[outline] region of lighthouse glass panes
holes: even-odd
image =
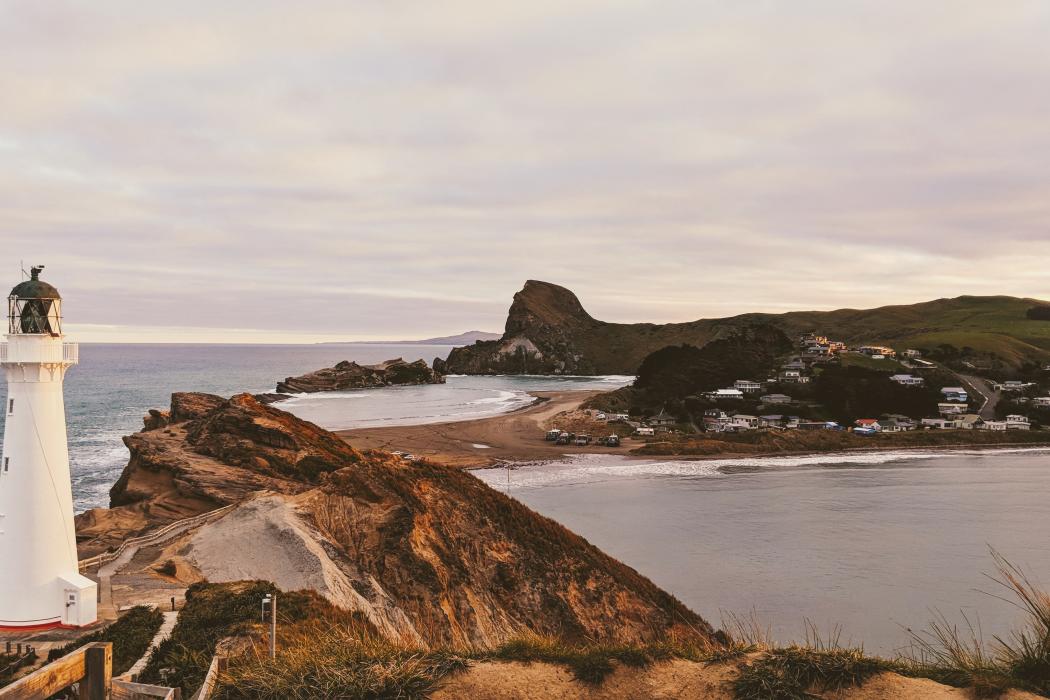
[[[12,295],[9,299],[9,334],[40,334],[58,336],[62,334],[61,325],[61,300],[49,298],[21,298]]]

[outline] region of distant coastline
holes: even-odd
[[[496,340],[502,337],[501,334],[474,330],[455,335],[437,337],[418,340],[391,340],[369,341],[328,341],[317,344],[324,345],[425,345],[458,346],[471,345],[478,341],[485,341]]]

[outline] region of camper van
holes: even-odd
[[[545,441],[556,442],[561,434],[562,431],[558,429],[554,429],[546,432]]]
[[[636,429],[635,434],[640,437],[651,437],[655,435],[655,430],[651,427],[640,427]]]

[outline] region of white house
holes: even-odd
[[[797,370],[786,370],[781,372],[778,378],[780,382],[789,383],[808,383],[810,378],[807,376],[802,375],[801,371]]]
[[[918,359],[922,357],[922,351],[915,349],[907,349],[902,353],[905,358],[911,359]]]
[[[712,400],[721,400],[725,399],[738,400],[742,400],[744,396],[743,392],[737,389],[720,389],[705,393],[706,397]]]
[[[1006,421],[985,421],[982,426],[980,426],[981,429],[993,431],[1007,431],[1007,425]]]
[[[969,429],[967,430],[981,429],[984,423],[983,419],[978,414],[967,414],[959,416],[957,423],[960,429]]]
[[[1023,391],[1035,385],[1034,383],[1028,382],[1024,382],[1013,380],[1009,380],[993,386],[1000,391],[1005,392],[1010,392]]]
[[[746,430],[756,428],[758,425],[759,421],[758,417],[744,414],[737,414],[732,416],[730,425],[734,428],[740,430]]]
[[[940,390],[946,401],[953,401],[965,403],[969,401],[968,394],[962,387],[945,387]]]
[[[1031,426],[1029,420],[1026,416],[1018,415],[1008,415],[1006,418],[1006,426],[1007,430],[1030,430]]]
[[[760,401],[765,404],[784,404],[791,403],[792,399],[790,396],[783,394],[768,394],[760,397]]]
[[[947,402],[938,403],[938,412],[944,416],[961,415],[965,412],[966,404]]]
[[[1031,403],[1033,406],[1046,408],[1050,406],[1050,396],[1045,397],[1039,397],[1031,399]]]
[[[784,416],[779,414],[771,414],[769,415],[763,415],[759,417],[758,426],[766,428],[783,427],[784,421]]]
[[[756,393],[762,390],[763,385],[759,382],[751,380],[739,379],[734,382],[733,388],[734,388],[744,393]]]
[[[920,387],[924,385],[925,380],[921,377],[917,377],[909,374],[897,374],[891,376],[890,380],[904,386]]]
[[[924,428],[939,429],[955,429],[959,426],[957,421],[945,418],[924,418],[921,420],[921,424]]]

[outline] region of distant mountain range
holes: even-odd
[[[546,282],[530,280],[515,296],[508,314],[505,333],[501,338],[454,349],[438,370],[448,373],[483,374],[635,374],[647,355],[668,346],[687,344],[699,347],[746,327],[766,323],[793,337],[805,332],[817,332],[848,343],[882,343],[898,349],[914,348],[929,352],[972,354],[988,357],[1007,367],[1050,361],[1050,320],[1042,320],[1047,301],[1003,296],[967,296],[864,310],[802,311],[781,314],[751,313],[732,317],[665,324],[637,323],[609,323],[591,317],[571,290]]]
[[[500,333],[495,333],[474,330],[454,335],[437,337],[419,340],[397,340],[328,342],[322,344],[345,344],[353,342],[355,344],[400,344],[423,345],[439,345],[456,346],[471,345],[478,341],[488,341],[497,340],[502,337]]]

